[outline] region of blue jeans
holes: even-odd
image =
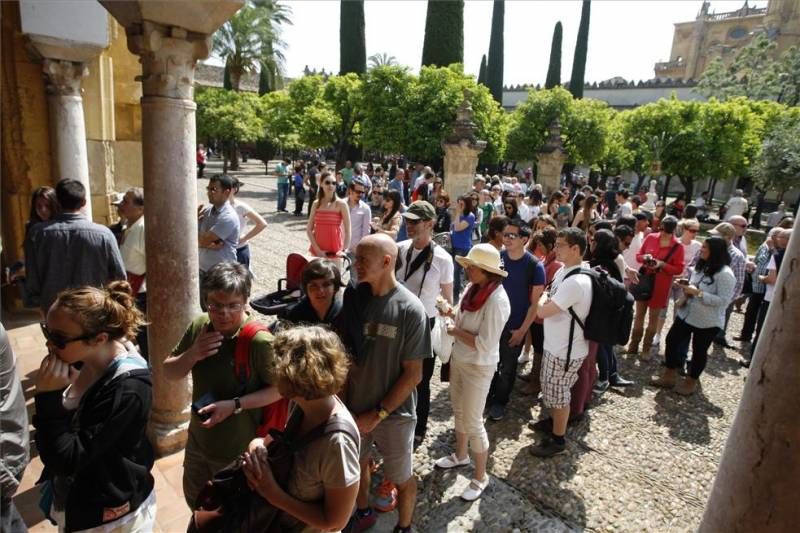
[[[598,371],[598,381],[609,381],[611,377],[617,376],[617,359],[613,345],[603,344],[599,344],[598,347],[597,357]]]
[[[453,302],[458,303],[462,287],[463,267],[457,262],[455,260],[455,255],[466,256],[469,250],[457,248],[453,248],[452,252],[454,259],[454,267],[453,290]]]
[[[277,207],[278,211],[286,211],[286,207],[289,190],[289,182],[285,183],[278,183],[277,187],[278,192]]]
[[[245,266],[249,271],[250,261],[250,251],[249,244],[248,244],[236,249],[236,254],[237,262]]]

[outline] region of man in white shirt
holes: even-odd
[[[398,259],[396,265],[396,279],[420,299],[424,306],[430,326],[433,327],[434,319],[437,315],[436,300],[440,296],[452,305],[453,297],[453,278],[454,268],[452,258],[444,249],[432,242],[433,228],[437,217],[435,209],[428,201],[418,201],[411,204],[403,214],[410,239],[398,243]],[[423,360],[423,378],[417,386],[417,404],[416,408],[417,420],[415,432],[415,447],[425,439],[430,403],[430,383],[435,365],[435,357]]]
[[[564,265],[556,274],[551,285],[549,297],[539,308],[537,315],[544,319],[544,352],[541,375],[543,404],[549,411],[553,420],[552,433],[529,450],[534,456],[546,458],[566,451],[565,435],[570,411],[570,389],[577,382],[579,369],[589,352],[589,343],[585,338],[581,327],[572,323],[571,308],[583,323],[589,313],[593,294],[591,280],[588,276],[573,272],[580,269],[587,244],[585,235],[580,229],[569,227],[559,231],[555,246],[556,256]]]
[[[627,266],[637,271],[641,268],[641,264],[636,258],[643,243],[648,225],[648,220],[646,215],[639,213],[633,216],[619,217],[617,224],[627,225],[631,226],[634,231],[634,236],[628,248],[622,251],[623,257]],[[630,223],[633,218],[633,224]]]
[[[126,277],[136,297],[136,305],[146,316],[146,285],[145,281],[146,267],[146,262],[144,212],[144,198],[142,188],[134,187],[127,190],[122,201],[118,207],[120,214],[126,221],[127,226],[122,236],[120,244],[120,251],[126,272]],[[143,326],[140,330],[136,340],[139,345],[141,355],[148,360],[147,328]]]
[[[350,212],[351,235],[349,249],[348,247],[347,254],[350,259],[352,264],[354,260],[356,247],[362,238],[370,234],[371,209],[362,199],[367,190],[361,179],[354,179],[348,188],[348,199],[347,201]],[[350,274],[351,282],[356,285],[358,284],[357,274],[354,268],[350,268]]]
[[[731,197],[725,205],[725,220],[726,222],[730,221],[731,217],[744,215],[747,211],[748,207],[748,202],[743,196],[743,191],[740,189],[736,189]]]
[[[616,200],[618,205],[617,218],[624,216],[629,216],[633,214],[633,207],[629,199],[630,194],[628,190],[623,189],[616,193]]]

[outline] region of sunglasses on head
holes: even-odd
[[[48,329],[46,323],[42,322],[40,326],[43,334],[46,339],[59,349],[64,349],[68,343],[88,340],[93,338],[98,334],[87,334],[72,338],[67,337],[57,332],[53,332]]]

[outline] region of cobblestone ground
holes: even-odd
[[[620,373],[638,383],[623,394],[610,391],[596,401],[583,420],[568,431],[568,453],[545,461],[531,456],[527,449],[536,437],[526,422],[538,418],[540,409],[530,398],[514,393],[505,420],[487,423],[491,444],[489,471],[493,481],[480,500],[469,505],[457,498],[472,472],[443,472],[432,469],[432,460],[450,453],[455,439],[447,387],[438,382],[438,369],[432,384],[432,409],[427,441],[415,452],[415,469],[420,486],[415,521],[418,531],[560,531],[584,529],[598,531],[687,531],[697,529],[741,394],[746,372],[737,365],[738,349],[723,349],[713,346],[699,392],[689,400],[642,384],[659,368],[658,358],[646,363],[620,357]],[[245,184],[239,196],[264,216],[270,226],[252,244],[252,267],[257,279],[255,293],[273,291],[283,273],[286,254],[307,250],[306,219],[276,213],[275,178],[265,176],[262,164],[246,164],[239,176]],[[734,312],[728,338],[739,332],[743,315]],[[379,530],[391,529],[395,522],[389,515],[379,523]],[[205,202],[205,180],[198,181],[198,197]]]

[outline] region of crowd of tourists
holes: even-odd
[[[744,325],[734,340],[743,342],[741,365],[748,366],[773,294],[794,221],[789,214],[774,218],[771,229],[752,257],[748,254],[746,205],[732,198],[724,218],[701,240],[696,237],[711,208],[678,199],[667,205],[646,190],[633,194],[613,183],[603,190],[569,179],[548,197],[525,177],[477,176],[471,189],[451,199],[431,167],[348,163],[336,172],[323,163],[284,161],[277,165],[277,212],[287,212],[288,197],[295,195],[294,215],[301,217],[307,196],[308,261],[302,273],[302,297],[272,325],[248,308],[253,281],[248,244],[267,227],[262,215],[235,197],[243,183],[227,175],[212,175],[207,186],[208,205],[197,209],[201,305],[205,311],[187,325],[170,354],[158,354],[166,381],[192,377],[192,401],[183,475],[183,494],[193,513],[190,531],[234,531],[244,526],[230,522],[248,516],[250,530],[363,532],[377,522],[377,513],[397,510],[396,532],[411,531],[417,492],[413,453],[427,438],[432,379],[439,359],[440,379],[448,387],[455,435],[452,454],[428,459],[439,469],[468,468],[470,479],[460,498],[476,501],[491,483],[486,467],[492,451],[486,421],[502,421],[514,393],[542,403],[541,417],[528,423],[541,436],[528,450],[542,460],[567,452],[567,428],[582,418],[593,397],[634,383],[620,374],[619,356],[661,360],[649,384],[689,396],[698,390],[712,341],[731,347],[726,335],[731,312],[746,301]],[[91,222],[80,212],[88,199],[81,182],[66,180],[34,192],[25,242],[25,263],[14,271],[27,304],[41,309],[48,352],[36,377],[35,443],[43,464],[41,509],[61,531],[152,531],[155,518],[153,451],[145,430],[153,400],[146,335],[145,203],[141,189],[132,188],[113,200],[123,223],[110,229]],[[12,399],[4,420],[2,518],[4,530],[26,530],[11,501],[28,459],[27,415],[16,375],[4,370],[2,386]],[[235,502],[262,510],[242,513],[213,505],[234,479],[249,487],[254,499]],[[591,331],[600,320],[623,320],[624,339],[597,338]],[[0,332],[2,369],[13,369],[14,360],[4,332]],[[612,304],[610,294],[623,295],[620,314],[597,315]],[[523,387],[515,387],[520,365],[531,362]],[[663,332],[671,308],[671,326]]]

